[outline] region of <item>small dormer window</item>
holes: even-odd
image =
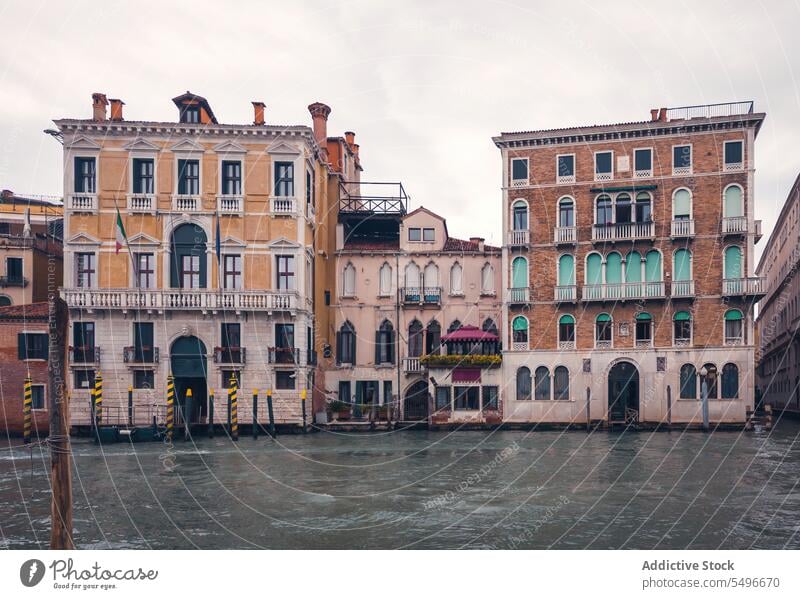
[[[426,242],[433,242],[435,239],[435,233],[433,228],[424,228],[423,231],[423,241]]]
[[[194,105],[185,106],[181,114],[181,123],[200,123],[200,110],[199,106]]]

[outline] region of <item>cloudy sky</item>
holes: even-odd
[[[251,100],[265,101],[269,123],[311,124],[306,106],[317,99],[332,106],[330,132],[356,131],[368,180],[402,180],[412,198],[412,207],[423,205],[444,215],[454,236],[482,235],[499,244],[500,224],[500,160],[490,136],[503,131],[647,119],[650,108],[752,99],[768,116],[757,143],[757,214],[769,231],[800,167],[800,91],[800,1],[598,2],[561,0],[554,2],[442,1],[396,2],[348,1],[228,3],[218,2],[153,2],[0,0],[3,39],[0,69],[0,186],[22,193],[61,194],[60,146],[41,133],[57,117],[89,117],[91,92],[103,92],[126,101],[126,119],[174,120],[176,110],[169,99],[188,89],[208,98],[220,122],[251,122]]]

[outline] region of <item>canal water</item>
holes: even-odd
[[[786,421],[770,433],[720,432],[708,435],[697,432],[440,432],[400,431],[368,434],[322,433],[231,441],[221,436],[192,442],[119,444],[102,447],[80,440],[74,441],[74,522],[77,544],[83,548],[636,548],[800,548],[800,425]],[[45,548],[49,538],[48,458],[39,450],[18,449],[19,439],[0,447],[0,548]]]

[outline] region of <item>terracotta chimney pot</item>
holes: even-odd
[[[106,108],[108,102],[105,94],[101,93],[92,93],[93,107],[93,121],[107,121]]]
[[[123,107],[125,103],[120,99],[110,99],[110,121],[123,121]]]
[[[259,126],[265,125],[265,105],[263,102],[253,101],[252,104],[254,108],[254,120],[253,124]]]

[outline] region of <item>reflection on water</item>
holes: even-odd
[[[770,434],[726,432],[709,435],[690,433],[468,432],[297,435],[232,442],[224,438],[175,443],[172,448],[156,443],[99,447],[79,440],[75,442],[74,481],[76,543],[83,548],[657,548],[800,548],[800,449],[794,443],[800,431],[798,423],[784,423]],[[0,547],[46,547],[49,537],[48,455],[17,448],[0,448]]]

